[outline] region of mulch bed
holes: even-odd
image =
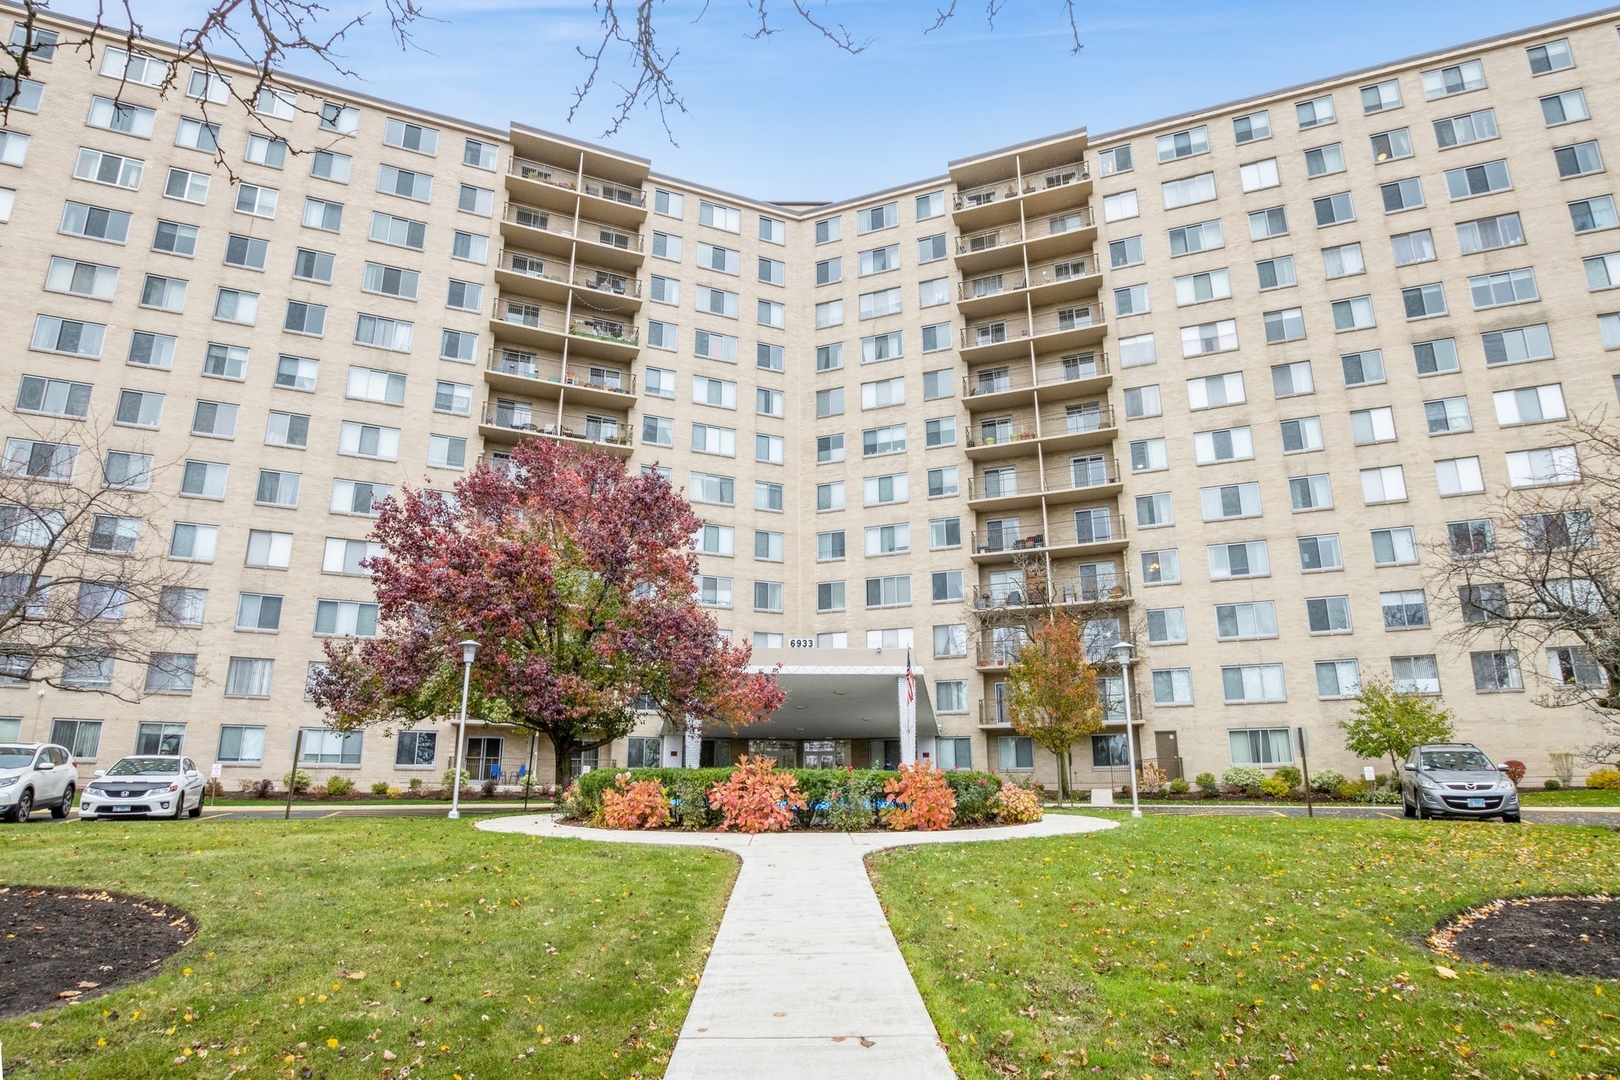
[[[195,921],[186,913],[154,901],[106,892],[27,886],[0,886],[0,1019],[11,1018],[69,1002],[87,1000],[157,973],[161,962],[189,943],[195,934]]]
[[[1499,900],[1479,907],[1443,925],[1428,939],[1433,948],[1462,960],[1503,967],[1546,971],[1565,975],[1609,979],[1620,978],[1620,902],[1609,896],[1587,897],[1552,897]]]

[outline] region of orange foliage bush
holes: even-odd
[[[900,765],[898,777],[885,781],[884,792],[897,804],[882,814],[888,827],[897,831],[917,830],[926,831],[947,829],[954,823],[956,797],[944,775],[925,760],[913,765]]]
[[[788,830],[794,819],[793,810],[805,808],[805,801],[798,792],[796,778],[789,774],[775,772],[775,759],[743,756],[731,776],[711,788],[708,794],[709,805],[723,815],[719,831],[734,830],[751,833]]]
[[[615,786],[604,791],[602,797],[602,818],[607,827],[617,829],[652,829],[668,824],[671,819],[670,805],[661,785],[656,779],[632,782],[630,772],[624,772],[615,776]]]
[[[1033,790],[1008,783],[1003,785],[992,800],[999,821],[1006,824],[1020,824],[1038,821],[1044,817],[1044,811],[1040,796]]]

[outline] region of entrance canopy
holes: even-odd
[[[753,649],[751,670],[775,673],[787,696],[782,707],[765,720],[751,725],[736,734],[746,739],[814,740],[837,739],[895,739],[900,733],[907,654],[903,649]],[[913,659],[917,737],[937,737],[938,728],[923,667]],[[724,737],[725,732],[717,731],[704,734]]]

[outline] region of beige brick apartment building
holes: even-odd
[[[437,779],[454,752],[449,725],[397,735],[326,733],[302,686],[327,634],[366,633],[376,621],[362,559],[374,504],[401,483],[442,487],[525,438],[561,438],[666,471],[704,520],[697,588],[723,628],[784,669],[789,704],[760,729],[689,751],[652,721],[582,766],[720,761],[750,750],[806,764],[892,764],[901,757],[895,686],[909,648],[918,674],[918,751],[943,765],[1054,776],[1055,763],[1006,728],[999,687],[1033,601],[1082,613],[1098,655],[1123,634],[1139,646],[1131,699],[1140,754],[1184,773],[1292,761],[1288,727],[1316,732],[1313,764],[1351,767],[1334,727],[1363,675],[1445,695],[1467,737],[1546,773],[1546,750],[1578,747],[1595,733],[1581,713],[1535,705],[1537,680],[1589,669],[1580,655],[1467,654],[1445,641],[1447,608],[1425,590],[1436,545],[1480,516],[1492,491],[1560,481],[1572,465],[1561,417],[1612,401],[1620,334],[1620,232],[1605,155],[1620,155],[1620,14],[1609,11],[1096,137],[1084,129],[955,161],[944,175],[840,203],[776,205],[656,174],[648,161],[525,126],[494,130],[289,77],[248,116],[205,71],[185,71],[161,99],[166,47],[81,54],[65,47],[40,60],[0,137],[0,356],[7,470],[68,470],[74,483],[136,482],[151,455],[152,526],[131,541],[140,558],[187,560],[194,587],[172,605],[196,657],[133,672],[87,666],[81,681],[139,687],[139,704],[59,689],[0,688],[0,738],[57,739],[89,768],[127,753],[178,748],[232,780],[284,773],[301,726],[306,768],[369,780]],[[1071,778],[1083,786],[1123,778],[1123,698],[1109,731],[1074,749]],[[526,735],[474,724],[468,756],[479,777],[530,761]]]

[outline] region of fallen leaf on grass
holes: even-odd
[[[1456,971],[1444,965],[1436,965],[1435,969],[1438,976],[1443,979],[1455,979],[1459,976]]]

